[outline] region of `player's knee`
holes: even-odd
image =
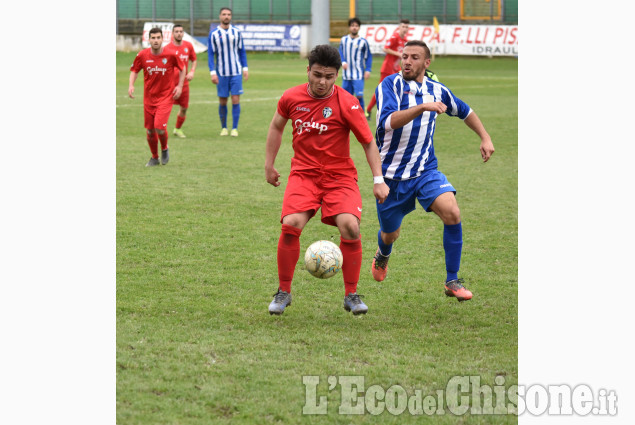
[[[445,211],[444,212],[441,218],[444,223],[445,224],[452,225],[460,223],[461,221],[460,209],[459,209],[458,205],[454,205],[454,206]]]
[[[338,224],[338,228],[342,237],[345,239],[349,239],[353,240],[359,238],[360,232],[359,222],[355,219],[350,219],[352,220],[347,220]]]
[[[165,130],[161,129],[155,129],[155,130],[159,135],[163,135],[165,134]]]
[[[146,129],[146,132],[148,136],[152,136],[155,132],[155,129]]]
[[[399,237],[400,233],[400,228],[395,231],[390,233],[386,233],[382,232],[381,235],[382,240],[385,244],[390,245],[394,243]]]

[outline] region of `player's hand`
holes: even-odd
[[[274,168],[276,167],[273,167],[270,169],[265,168],[266,179],[268,183],[276,187],[280,186],[281,183],[278,180],[279,176],[280,178],[280,173]]]
[[[379,204],[383,203],[387,197],[390,191],[389,187],[387,186],[385,182],[384,183],[378,184],[374,184],[373,189],[374,196],[375,196]]]
[[[247,70],[243,70],[243,75],[244,81],[247,81],[249,77],[249,74]]]
[[[436,101],[438,102],[425,103],[421,105],[423,105],[423,111],[437,112],[435,113],[439,114],[446,113],[447,107],[443,102]]]
[[[487,162],[491,157],[495,150],[492,141],[488,138],[481,141],[480,150],[483,161],[483,162]]]
[[[134,96],[134,86],[130,86],[128,92],[129,97],[132,99],[136,98]]]
[[[191,71],[186,75],[186,79],[189,81],[191,81],[193,79],[194,73],[195,72]]]
[[[214,84],[218,84],[218,77],[215,73],[214,75],[211,75],[211,82]]]
[[[348,63],[342,63],[342,65],[341,65],[343,70],[347,70],[348,68]]]
[[[173,99],[176,100],[179,98],[182,93],[182,88],[178,86],[176,86],[173,91]]]
[[[364,79],[368,79],[369,78],[371,73],[369,71],[365,71],[364,75]]]

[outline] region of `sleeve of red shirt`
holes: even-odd
[[[373,136],[364,115],[363,109],[356,98],[350,95],[348,96],[343,96],[344,93],[340,93],[340,106],[343,113],[344,120],[346,121],[358,141],[363,144],[370,144],[373,140]]]
[[[142,68],[141,53],[142,52],[138,53],[134,60],[132,65],[131,66],[130,71],[138,73],[140,72]]]
[[[288,93],[286,92],[285,91],[279,100],[277,106],[277,113],[286,119],[289,119],[288,107],[287,102],[288,96],[284,96]]]
[[[170,57],[175,66],[176,67],[180,70],[182,70],[184,67],[180,60],[178,59],[177,55],[172,55]]]
[[[192,62],[197,60],[197,56],[195,50],[194,51],[194,47],[190,42],[190,55],[189,60],[192,61]]]

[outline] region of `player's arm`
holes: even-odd
[[[247,81],[249,77],[247,60],[246,51],[244,47],[242,36],[242,34],[240,34],[240,38],[238,52],[239,58],[242,68],[243,75],[244,81]]]
[[[387,118],[386,129],[398,129],[404,126],[426,111],[435,112],[438,114],[445,113],[448,107],[443,102],[437,101],[438,102],[423,103],[404,110],[395,111]]]
[[[343,70],[349,69],[348,68],[348,64],[345,56],[344,47],[344,38],[342,38],[340,44],[339,48],[339,52],[341,60],[341,65]]]
[[[484,162],[488,161],[495,150],[492,142],[491,138],[477,115],[474,111],[472,111],[464,121],[467,126],[472,130],[481,138],[480,151]]]
[[[210,73],[211,82],[214,84],[218,84],[218,78],[216,70],[215,59],[215,55],[213,39],[211,32],[208,41],[208,65]]]
[[[134,93],[135,89],[134,88],[134,84],[137,78],[138,74],[138,72],[132,71],[131,72],[129,79],[129,85],[128,94],[130,98],[134,99]]]
[[[279,172],[275,169],[274,165],[281,143],[283,132],[288,119],[285,118],[276,111],[270,124],[267,136],[266,147],[265,172],[266,179],[268,183],[276,187],[280,185],[278,179],[280,176]]]
[[[365,68],[364,79],[368,79],[370,77],[372,66],[372,54],[370,51],[370,47],[368,43],[368,42],[365,43],[366,47],[366,53]]]
[[[179,67],[179,80],[173,91],[173,99],[177,100],[180,96],[182,94],[182,90],[184,83],[186,72],[185,68],[176,57],[175,55],[174,57],[174,64],[178,69]]]
[[[380,155],[376,144],[371,139],[370,143],[362,143],[363,148],[374,179],[373,192],[375,197],[380,204],[384,202],[390,191],[388,187],[383,180]]]
[[[187,80],[190,81],[192,80],[195,74],[197,64],[197,60],[196,58],[191,61],[191,68],[186,77]]]

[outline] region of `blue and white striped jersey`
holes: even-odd
[[[208,34],[208,63],[210,71],[215,71],[218,75],[223,77],[241,75],[243,67],[247,67],[247,60],[241,32],[231,24],[227,30],[219,26]]]
[[[468,105],[454,95],[445,85],[425,77],[422,84],[412,81],[403,80],[401,73],[395,73],[384,79],[377,88],[375,92],[378,110],[377,117],[376,139],[382,163],[382,170],[384,177],[395,180],[405,180],[417,177],[425,170],[433,170],[437,168],[437,159],[434,152],[433,139],[437,114],[428,110],[400,129],[391,129],[389,117],[393,112],[407,109],[413,106],[428,102],[442,101],[447,107],[446,114],[464,120],[472,111]]]
[[[372,56],[367,40],[361,37],[351,38],[350,34],[341,38],[339,50],[342,62],[346,62],[348,65],[348,69],[343,70],[342,77],[345,80],[359,80],[364,78],[364,72],[366,71],[370,72],[372,64]]]

